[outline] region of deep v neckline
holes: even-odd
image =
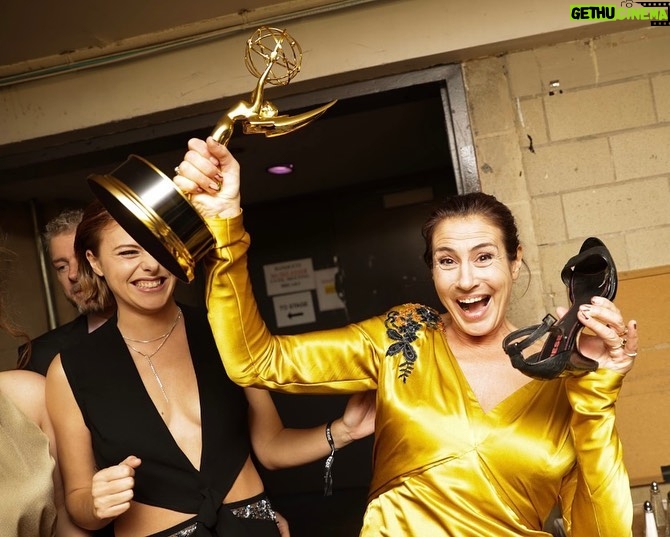
[[[200,433],[201,439],[199,468],[194,465],[191,460],[182,449],[173,434],[150,395],[148,391],[132,356],[123,339],[116,323],[114,323],[120,340],[125,350],[126,360],[129,366],[134,372],[133,376],[143,399],[147,400],[146,408],[147,415],[151,415],[151,420],[161,424],[160,426],[173,449],[184,462],[192,469],[196,472],[201,473],[205,462],[205,441],[206,437],[204,412],[206,407],[203,403],[203,387],[200,380],[202,377],[198,370],[199,362],[193,358],[195,355],[190,343],[191,339],[189,332],[189,324],[186,318],[186,314],[183,312],[186,337],[197,386],[200,411]]]
[[[521,385],[506,395],[495,404],[487,409],[482,405],[477,393],[473,388],[464,370],[452,349],[449,343],[446,333],[441,331],[442,337],[447,350],[447,355],[462,387],[463,394],[467,394],[467,399],[471,408],[482,415],[490,418],[497,417],[501,418],[511,412],[515,414],[520,402],[524,404],[535,393],[541,388],[543,382],[529,378],[529,381]]]

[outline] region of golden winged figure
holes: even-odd
[[[230,108],[218,121],[211,135],[222,144],[227,144],[233,133],[235,123],[241,122],[244,134],[263,134],[267,137],[280,136],[294,131],[306,125],[320,116],[337,101],[335,100],[315,109],[291,116],[287,115],[279,115],[277,107],[263,97],[265,84],[280,85],[287,85],[300,69],[302,54],[299,44],[284,30],[268,27],[260,27],[247,42],[247,48],[245,56],[245,63],[250,72],[258,77],[258,82],[250,96],[249,101],[242,100]],[[253,58],[261,58],[266,64],[262,72],[255,65]],[[285,71],[280,75],[276,75],[280,66]]]

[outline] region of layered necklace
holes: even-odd
[[[178,308],[178,313],[171,327],[163,334],[155,338],[145,340],[128,338],[122,335],[125,342],[129,349],[144,357],[147,361],[154,376],[158,384],[164,398],[166,402],[169,402],[164,386],[157,372],[152,359],[163,347],[173,332],[182,314],[181,308]],[[141,351],[129,343],[129,342],[146,344],[151,342],[161,341],[157,348],[152,352],[148,354]]]

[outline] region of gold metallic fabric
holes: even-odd
[[[290,393],[327,394],[377,389],[377,410],[372,484],[361,536],[400,536],[509,537],[550,535],[540,529],[557,501],[562,505],[566,528],[572,537],[625,537],[631,535],[632,503],[628,478],[615,425],[614,405],[624,376],[606,369],[580,376],[546,381],[532,380],[489,412],[483,412],[451,351],[436,313],[424,306],[406,305],[391,309],[387,314],[337,329],[290,336],[273,336],[262,321],[253,297],[246,266],[246,252],[250,242],[239,218],[208,221],[218,244],[207,261],[207,295],[210,320],[227,372],[235,382]]]
[[[46,435],[11,402],[0,391],[0,536],[5,537],[51,537],[55,535],[57,513],[54,502],[53,475],[55,463],[49,452],[49,443]]]

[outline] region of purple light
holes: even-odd
[[[293,173],[293,164],[280,164],[278,165],[274,165],[267,168],[267,172],[271,174],[278,175],[283,175]]]

